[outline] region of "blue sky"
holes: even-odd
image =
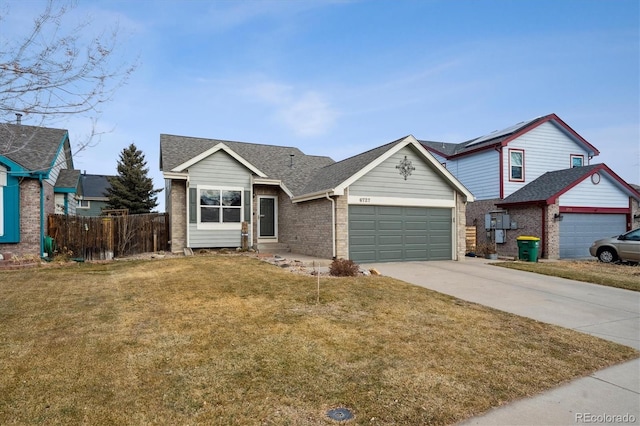
[[[299,147],[307,154],[328,155],[337,161],[412,133],[416,138],[458,143],[544,114],[555,113],[602,153],[591,162],[604,162],[629,183],[640,183],[640,2],[633,0],[493,0],[257,1],[80,1],[70,19],[93,16],[97,27],[118,22],[125,58],[139,57],[140,66],[128,82],[103,109],[99,125],[105,132],[98,144],[76,155],[75,166],[90,173],[115,174],[118,153],[132,142],[145,154],[156,188],[164,185],[159,167],[159,134],[164,133]],[[12,16],[31,13],[45,2],[9,2]],[[66,123],[73,139],[88,130],[87,120],[79,117]]]

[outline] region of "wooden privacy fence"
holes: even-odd
[[[86,260],[101,260],[148,252],[164,251],[169,249],[169,219],[167,213],[150,213],[150,214],[92,217],[58,215],[48,215],[47,236],[53,238],[53,243],[59,253],[67,254],[73,258],[80,258]]]

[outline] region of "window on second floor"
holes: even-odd
[[[524,181],[524,150],[509,149],[509,180],[514,181]]]
[[[582,155],[577,155],[571,154],[573,155],[570,155],[571,168],[578,167],[582,167],[584,164],[584,156]]]
[[[90,201],[81,199],[82,200],[78,200],[77,207],[77,208],[84,209],[89,209],[90,207]]]

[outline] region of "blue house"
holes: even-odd
[[[76,195],[80,172],[74,169],[68,131],[64,129],[58,129],[23,125],[19,122],[15,124],[0,124],[0,254],[5,255],[10,252],[13,256],[34,255],[44,256],[45,219],[51,213],[76,214]]]

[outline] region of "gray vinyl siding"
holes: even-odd
[[[454,192],[451,186],[420,156],[411,148],[405,147],[349,186],[349,194],[356,196],[369,196],[403,198],[422,198],[452,200],[454,196]],[[415,168],[406,180],[396,167],[406,156]]]
[[[549,171],[567,169],[571,167],[570,159],[571,155],[584,155],[584,165],[589,164],[588,153],[561,129],[551,122],[546,122],[512,141],[503,149],[504,197],[508,196]],[[524,182],[510,182],[509,153],[510,149],[524,150]]]
[[[219,151],[195,164],[189,168],[190,188],[196,188],[200,185],[219,187],[243,188],[243,206],[252,201],[247,199],[245,191],[251,191],[251,174],[249,170],[224,151]],[[189,247],[196,248],[237,247],[241,245],[241,224],[237,223],[237,229],[198,229],[198,223],[188,223]]]
[[[98,216],[102,215],[102,209],[106,207],[107,201],[89,200],[89,207],[88,209],[76,207],[76,214],[79,216]]]
[[[498,152],[491,150],[472,155],[463,157],[454,160],[450,160],[447,164],[447,168],[474,196],[478,200],[492,199],[499,197],[500,180],[500,169],[499,162],[500,158]]]
[[[601,173],[601,180],[598,184],[594,184],[589,177],[559,197],[559,206],[586,207],[629,208],[629,197],[618,187],[613,182],[605,173]]]
[[[54,186],[57,180],[59,174],[62,169],[67,169],[70,167],[67,163],[67,157],[65,154],[64,146],[62,149],[60,149],[47,178],[46,181],[53,186]]]

